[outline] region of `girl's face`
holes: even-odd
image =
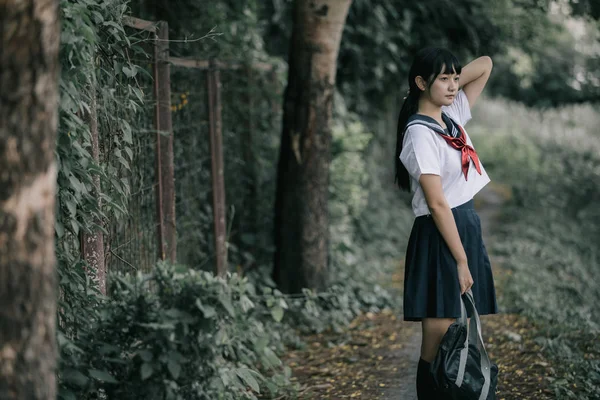
[[[443,69],[439,75],[435,77],[431,86],[424,84],[425,90],[423,93],[432,103],[439,107],[451,105],[453,102],[459,87],[459,75],[452,71],[450,73],[446,73]]]

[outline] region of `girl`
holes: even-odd
[[[435,399],[429,364],[434,360],[440,342],[449,327],[461,313],[460,298],[468,289],[472,290],[478,311],[481,315],[497,313],[496,296],[490,262],[482,239],[480,221],[473,207],[473,198],[490,180],[463,126],[472,118],[470,111],[486,84],[492,70],[492,60],[486,56],[477,59],[462,68],[457,58],[447,50],[439,48],[425,48],[417,53],[409,72],[409,91],[399,115],[395,161],[398,187],[413,194],[412,207],[415,217],[406,252],[404,289],[404,321],[422,321],[421,353],[417,370],[417,394],[419,399]]]

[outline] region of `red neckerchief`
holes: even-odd
[[[475,150],[472,146],[468,145],[466,141],[466,136],[465,132],[460,124],[455,125],[460,129],[461,135],[454,137],[444,134],[439,135],[444,138],[449,145],[456,149],[461,151],[461,158],[462,170],[466,180],[468,180],[468,172],[470,160],[473,160],[473,162],[477,171],[481,176],[482,173],[480,167],[479,159],[477,154]]]

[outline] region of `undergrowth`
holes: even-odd
[[[505,288],[505,308],[517,311],[530,318],[539,328],[538,341],[557,369],[556,378],[549,378],[557,399],[600,399],[600,314],[597,305],[600,300],[600,291],[597,283],[600,276],[600,262],[597,245],[600,239],[600,210],[597,206],[600,196],[600,139],[594,129],[598,122],[598,117],[589,106],[567,107],[563,109],[537,112],[509,103],[497,100],[483,103],[476,111],[482,116],[492,116],[478,126],[470,127],[474,142],[492,179],[510,185],[513,196],[505,206],[495,235],[493,253],[504,257],[503,267],[510,269]]]

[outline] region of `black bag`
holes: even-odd
[[[431,370],[437,393],[436,399],[461,400],[494,400],[497,383],[498,367],[491,362],[485,349],[481,331],[481,323],[475,306],[475,302],[471,291],[469,289],[461,298],[461,316],[449,328],[442,340],[435,358],[431,365]],[[469,330],[467,328],[467,315],[466,306],[470,307],[472,313]]]

